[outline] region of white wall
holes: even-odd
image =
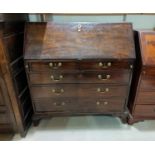
[[[126,20],[126,21],[131,22],[132,22],[135,29],[154,29],[155,27],[155,15],[127,15]]]
[[[136,15],[132,14],[134,15],[129,14],[131,15],[126,14],[128,15],[123,14],[117,15],[67,15],[51,14],[47,14],[44,19],[47,21],[62,22],[97,22],[109,23],[126,22],[131,22],[133,25],[134,29],[154,29],[155,27],[155,14],[149,15],[150,14],[146,15],[140,14]],[[34,14],[30,14],[29,16],[29,20],[32,21],[41,21],[42,19],[38,13],[38,15]]]

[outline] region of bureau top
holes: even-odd
[[[25,53],[24,58],[27,59],[108,59],[106,58],[113,59],[131,59],[135,58],[135,54],[133,34],[132,25],[129,23],[117,23],[113,24],[93,23],[77,22],[79,23],[56,23],[48,22],[46,23],[27,23],[25,33]]]
[[[138,31],[139,41],[141,54],[142,62],[144,66],[155,66],[155,31],[151,30],[144,30],[142,31]]]

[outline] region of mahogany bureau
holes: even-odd
[[[34,125],[38,124],[40,119],[45,117],[54,116],[88,115],[93,115],[97,114],[102,115],[112,115],[120,117],[124,123],[126,122],[128,115],[127,103],[135,60],[135,52],[133,34],[132,25],[129,23],[105,24],[101,23],[59,23],[46,22],[42,23],[27,23],[25,33],[25,52],[24,57],[25,61],[25,65],[29,86],[31,94],[34,111],[33,119]]]
[[[137,63],[135,67],[134,75],[133,79],[132,86],[129,103],[129,107],[132,115],[127,123],[132,124],[135,122],[142,120],[151,119],[155,119],[155,32],[150,30],[151,31],[135,31],[135,42],[137,57]]]

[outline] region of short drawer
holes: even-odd
[[[151,117],[155,117],[155,105],[136,105],[134,113],[134,115],[139,116]]]
[[[155,91],[151,91],[143,92],[140,91],[138,94],[137,98],[136,102],[137,100],[136,104],[155,104]]]
[[[67,62],[57,61],[52,61],[48,62],[33,62],[29,63],[30,71],[33,72],[50,72],[56,70],[74,70],[79,69],[79,66],[77,62],[71,61]]]
[[[124,107],[125,101],[124,99],[117,99],[119,98],[113,99],[107,99],[87,98],[89,99],[83,98],[78,99],[76,98],[60,98],[62,99],[54,98],[44,98],[46,99],[42,99],[33,101],[33,102],[35,106],[35,110],[38,112],[75,112],[73,113],[79,112],[77,113],[87,112],[98,113],[98,112],[102,113],[115,112],[122,112]]]
[[[100,83],[117,84],[127,84],[129,83],[130,75],[130,71],[128,70],[119,70],[115,71],[99,71],[101,72],[96,71],[74,72],[61,72],[63,71],[55,72],[57,71],[50,73],[43,73],[45,74],[39,73],[33,73],[29,74],[30,83],[33,84],[43,84],[60,83]]]
[[[46,86],[33,86],[31,87],[31,91],[33,99],[37,98],[50,97],[77,97],[88,97],[88,98],[93,96],[94,97],[126,97],[128,88],[127,86],[114,86],[102,84],[52,84],[54,85]]]
[[[83,70],[104,70],[111,69],[109,70],[118,69],[129,69],[133,68],[133,62],[126,61],[122,61],[110,60],[106,59],[108,60],[104,60],[96,61],[97,60],[89,61],[81,61],[79,65],[80,65],[80,69]]]

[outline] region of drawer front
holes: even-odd
[[[56,97],[58,98],[40,98],[39,100],[37,99],[33,100],[34,108],[35,106],[35,111],[40,112],[65,112],[63,111],[68,112],[70,111],[72,106],[75,108],[78,107],[78,102],[77,98],[73,97],[75,98],[69,97],[71,98],[67,97],[69,98],[65,97],[67,98],[60,98]]]
[[[103,71],[97,72],[89,71],[81,72],[75,73],[77,72],[72,73],[59,71],[60,72],[46,73],[42,73],[44,74],[38,73],[33,73],[29,74],[29,76],[31,84],[42,84],[59,83],[103,83],[120,84],[128,84],[130,77],[130,71],[128,70],[120,70],[116,71]]]
[[[37,98],[50,97],[77,97],[75,96],[82,97],[88,97],[92,96],[97,97],[126,97],[127,91],[128,86],[112,86],[101,84],[64,84],[54,84],[50,86],[32,86],[31,89],[33,99]]]
[[[29,64],[30,70],[30,71],[35,72],[48,72],[56,70],[74,70],[79,69],[78,63],[76,62],[68,62],[56,61],[53,61],[49,62],[33,62]]]
[[[132,64],[132,62],[124,61],[117,61],[111,60],[113,61],[106,59],[108,60],[94,61],[81,61],[80,64],[80,69],[85,70],[106,70],[111,69],[109,70],[115,69],[119,69],[117,68],[122,69],[129,69],[133,67]]]
[[[78,100],[77,98],[60,98],[62,99],[54,98],[44,98],[46,99],[42,99],[33,101],[33,102],[35,106],[35,110],[38,112],[80,112],[78,113],[86,112],[90,112],[95,113],[102,112],[106,113],[111,112],[122,112],[124,107],[125,101],[124,99],[104,99],[90,98],[88,99],[82,98]]]
[[[135,108],[135,114],[133,115],[140,116],[151,117],[155,117],[155,105],[137,105]]]
[[[154,79],[155,76],[150,75],[146,75],[141,77],[140,88],[141,91],[152,91],[150,90],[155,91],[155,77]]]
[[[148,92],[139,92],[137,98],[137,104],[155,104],[155,90],[154,92],[152,91]]]
[[[59,60],[61,61],[42,62],[33,62],[29,63],[30,71],[35,72],[47,72],[57,70],[78,70],[76,69],[83,70],[97,70],[118,69],[128,69],[132,68],[132,64],[131,62],[123,61],[125,62],[113,61],[95,61],[71,61],[65,62],[67,61],[63,61]]]

